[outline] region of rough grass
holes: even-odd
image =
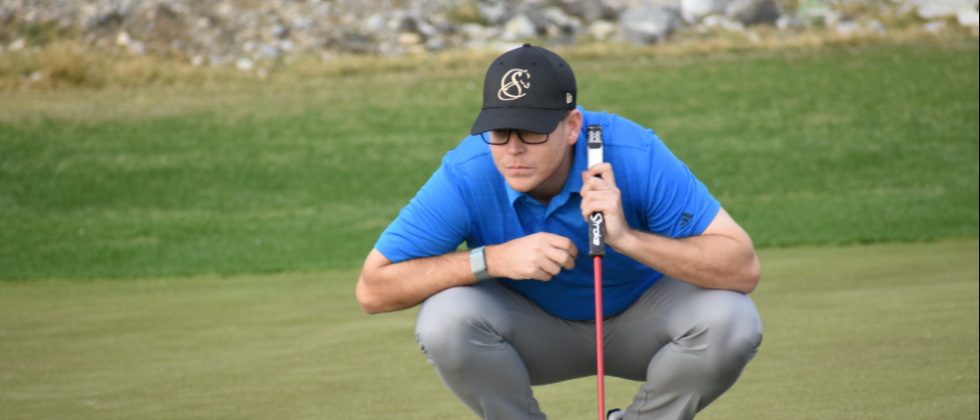
[[[199,85],[217,80],[239,80],[246,78],[229,70],[211,70],[192,66],[184,60],[173,57],[147,56],[137,57],[122,57],[108,53],[95,52],[77,43],[63,41],[54,43],[36,51],[25,50],[0,54],[0,91],[22,90],[32,92],[70,89],[82,87],[91,89],[143,87],[157,85],[171,86],[178,85]]]
[[[164,90],[55,92],[7,95],[0,102],[0,279],[123,278],[357,268],[379,234],[467,131],[479,107],[482,72],[456,69],[432,75],[413,72],[307,78],[296,82]],[[950,237],[978,237],[978,73],[977,44],[955,48],[889,46],[667,57],[647,55],[572,60],[580,80],[580,103],[590,109],[613,111],[654,129],[693,170],[762,247],[813,244],[935,240]]]
[[[37,92],[83,88],[93,90],[185,86],[223,86],[246,83],[293,82],[307,78],[406,72],[441,74],[455,70],[483,72],[488,61],[499,54],[503,45],[491,45],[485,49],[456,50],[444,52],[411,54],[395,57],[343,54],[322,56],[300,55],[281,60],[259,60],[256,72],[241,72],[228,65],[216,68],[193,66],[191,57],[175,51],[139,56],[128,55],[122,47],[115,50],[96,49],[62,34],[46,40],[34,40],[43,47],[0,53],[0,91],[20,91]],[[976,44],[975,37],[952,21],[949,29],[938,33],[926,32],[919,21],[907,24],[884,19],[890,30],[886,33],[859,33],[844,35],[818,27],[796,32],[785,32],[766,26],[752,27],[751,34],[720,31],[704,34],[692,33],[676,34],[669,42],[648,46],[584,41],[579,46],[559,48],[559,52],[569,60],[617,59],[640,56],[680,57],[700,54],[751,53],[797,49],[814,49],[885,45],[927,45],[944,48]],[[475,3],[463,2],[457,9],[459,22],[471,22]]]
[[[365,419],[466,419],[475,418],[443,385],[417,348],[413,333],[415,310],[370,317],[361,313],[352,296],[357,270],[322,273],[118,281],[42,281],[0,284],[0,418],[7,420],[48,419]],[[820,248],[769,249],[761,252],[765,278],[753,296],[764,321],[765,337],[761,350],[734,388],[699,416],[699,420],[917,420],[978,419],[978,285],[980,244],[975,241]],[[595,380],[587,378],[534,389],[543,409],[554,419],[594,419]],[[607,378],[607,406],[622,407],[629,403],[639,383]]]

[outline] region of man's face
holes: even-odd
[[[571,166],[573,150],[572,146],[576,143],[581,127],[582,116],[578,110],[573,110],[561,121],[553,132],[547,135],[547,141],[540,144],[528,144],[520,140],[516,130],[496,130],[486,133],[493,143],[508,141],[504,145],[494,144],[489,145],[496,166],[511,188],[519,192],[527,193],[536,199],[549,199],[561,191]],[[545,135],[521,131],[520,135],[525,141],[534,142],[543,140]]]

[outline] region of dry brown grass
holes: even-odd
[[[80,88],[90,90],[123,89],[159,86],[217,86],[239,82],[255,83],[275,80],[287,82],[312,78],[405,73],[467,74],[475,71],[480,72],[487,62],[500,53],[497,49],[472,50],[387,57],[344,55],[324,59],[311,56],[301,57],[279,64],[260,63],[260,72],[242,72],[231,67],[217,68],[194,66],[187,57],[133,56],[96,51],[71,42],[59,42],[37,51],[25,50],[0,54],[0,91],[36,92]],[[793,33],[781,32],[771,28],[753,28],[752,35],[739,33],[679,34],[666,43],[648,46],[591,43],[557,50],[570,61],[624,57],[678,57],[724,53],[747,53],[786,50],[809,50],[830,47],[864,46],[879,44],[923,44],[939,47],[950,47],[976,45],[976,37],[968,30],[950,25],[948,29],[938,34],[926,32],[919,26],[891,30],[884,34],[871,33],[847,35],[816,29]]]
[[[139,87],[153,85],[198,84],[219,79],[241,79],[247,75],[227,69],[211,69],[192,66],[184,57],[146,56],[125,56],[94,50],[75,42],[58,42],[41,49],[16,51],[0,54],[0,90],[19,90],[40,91],[56,89],[77,88]]]

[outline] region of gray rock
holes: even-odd
[[[713,14],[724,13],[727,7],[727,0],[680,0],[680,8],[681,14],[685,21],[689,23],[695,23],[704,17]]]
[[[977,6],[977,0],[915,0],[918,7],[917,11],[919,16],[925,19],[936,19],[957,16],[960,12],[967,11],[974,11]]]
[[[620,16],[621,36],[624,40],[638,45],[655,43],[663,40],[680,25],[680,19],[679,12],[675,9],[664,8],[655,6],[645,6],[635,9],[629,9]]]
[[[600,19],[604,18],[604,6],[602,0],[563,0],[563,6],[565,11],[571,15],[577,16],[583,19],[586,24],[590,24]]]
[[[965,27],[969,27],[974,28],[980,27],[980,14],[975,10],[964,10],[957,14],[957,19],[960,24]]]
[[[283,25],[277,23],[270,28],[269,31],[272,36],[276,38],[283,39],[289,36],[289,29]]]
[[[419,25],[416,19],[412,17],[408,16],[404,16],[392,20],[389,24],[389,29],[396,31],[400,33],[420,33]]]
[[[858,23],[852,21],[848,22],[843,22],[839,24],[834,28],[835,32],[841,35],[850,36],[862,32],[862,29]]]
[[[263,43],[259,46],[258,51],[258,56],[265,59],[274,59],[280,57],[280,50],[272,45]]]
[[[420,33],[428,38],[436,37],[440,35],[439,29],[432,25],[424,21],[418,21],[418,32]]]
[[[576,40],[574,36],[570,34],[561,34],[561,35],[551,38],[547,42],[546,40],[545,46],[550,49],[572,46],[576,44]]]
[[[492,36],[492,31],[488,28],[482,25],[477,24],[473,23],[470,23],[462,25],[461,30],[464,35],[470,40],[480,41],[484,41],[488,39]]]
[[[549,7],[542,10],[542,14],[546,22],[545,26],[547,34],[552,38],[567,35],[571,35],[584,32],[585,28],[580,19],[577,17],[570,16],[561,9],[557,7]]]
[[[447,48],[447,43],[443,37],[435,37],[428,40],[425,45],[425,49],[432,51],[439,51],[443,50]]]
[[[253,61],[246,58],[242,58],[235,61],[235,66],[238,70],[245,71],[250,71],[254,69],[255,65]]]
[[[346,53],[391,55],[474,46],[491,48],[547,35],[547,45],[569,45],[577,36],[586,34],[599,41],[609,40],[616,30],[615,39],[641,44],[660,41],[682,26],[681,16],[691,22],[702,22],[697,29],[723,28],[737,31],[740,25],[769,23],[788,31],[800,25],[826,24],[829,29],[850,33],[873,33],[878,30],[864,20],[852,24],[842,11],[857,3],[864,10],[881,7],[888,12],[894,6],[878,6],[883,0],[800,0],[798,14],[785,16],[773,0],[328,0],[0,0],[0,27],[6,51],[36,47],[33,42],[7,29],[39,24],[79,34],[79,39],[95,48],[140,54],[178,51],[196,59],[197,65],[228,66],[244,56],[256,63],[273,58],[287,60],[294,54],[339,56]],[[888,0],[900,9],[935,20],[956,17],[962,26],[977,28],[976,0]],[[464,1],[473,5],[488,26],[456,24],[449,19],[452,10]],[[121,31],[127,35],[117,44]],[[939,24],[930,24],[935,31]]]
[[[826,27],[831,28],[835,28],[839,25],[843,23],[851,22],[853,19],[853,17],[845,12],[834,10],[827,13],[824,18],[824,23]]]
[[[349,32],[340,37],[336,37],[332,38],[328,41],[327,46],[343,51],[359,54],[369,54],[377,52],[379,48],[376,44],[372,42],[365,36],[359,33]]]
[[[533,21],[526,15],[522,13],[509,20],[504,26],[500,38],[502,41],[509,42],[518,41],[531,38],[537,35],[537,28]]]
[[[724,16],[718,15],[712,15],[703,19],[702,24],[705,28],[712,29],[718,28],[733,32],[745,32],[745,25],[740,22],[732,20]]]
[[[383,34],[387,29],[387,23],[385,19],[382,15],[378,14],[374,14],[364,21],[361,27],[362,31],[367,34],[378,35]]]
[[[604,20],[598,20],[589,25],[588,30],[589,35],[595,40],[600,41],[604,41],[610,38],[618,30],[614,23]]]
[[[551,0],[524,0],[524,2],[517,8],[515,16],[523,14],[533,22],[535,29],[538,33],[544,33],[548,22],[543,12],[543,10],[551,5]],[[513,18],[507,21],[513,21]]]
[[[573,21],[572,17],[567,14],[559,7],[548,7],[541,10],[541,13],[546,22],[562,27],[572,26]]]
[[[755,8],[757,3],[761,0],[729,0],[724,14],[728,17],[733,19],[740,14],[744,13]]]
[[[780,6],[772,0],[763,0],[756,3],[749,9],[743,11],[735,16],[737,20],[747,26],[751,26],[761,24],[775,25],[776,23],[783,14]]]
[[[513,13],[509,6],[504,1],[496,1],[492,2],[482,2],[478,4],[481,16],[486,22],[493,25],[497,25],[505,23],[513,17]]]
[[[291,27],[297,30],[301,31],[310,29],[312,23],[307,19],[303,17],[293,17],[290,22]]]
[[[874,20],[868,24],[868,28],[871,32],[880,34],[886,32],[886,29],[883,23],[879,20],[876,19]]]
[[[934,33],[940,33],[946,29],[946,25],[944,21],[940,21],[936,20],[938,21],[933,21],[926,23],[923,27],[927,32]]]

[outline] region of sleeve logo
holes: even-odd
[[[694,216],[694,215],[691,214],[686,212],[682,212],[681,218],[681,222],[680,226],[681,228],[685,228],[689,226],[693,220]]]

